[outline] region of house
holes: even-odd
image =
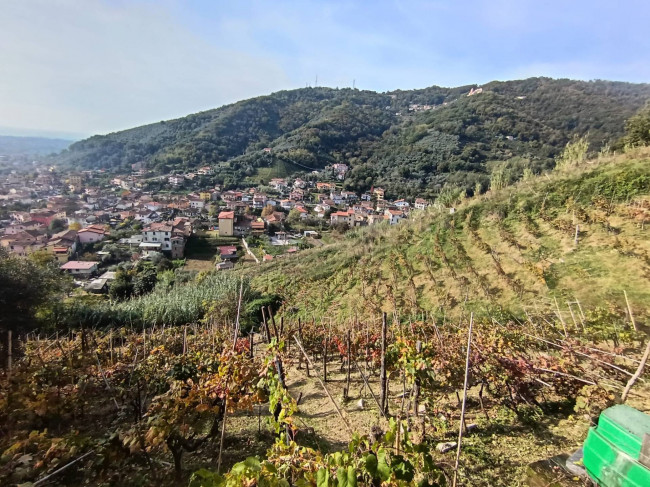
[[[395,206],[399,209],[403,211],[409,208],[410,207],[410,203],[407,201],[403,199],[400,199],[393,202],[394,207]]]
[[[359,227],[367,225],[366,215],[362,214],[351,214],[349,220],[348,224],[352,227]]]
[[[318,191],[328,191],[335,190],[336,186],[332,183],[322,182],[317,182],[316,185]]]
[[[251,222],[250,226],[251,232],[254,235],[260,235],[264,233],[265,227],[265,222],[261,219]]]
[[[382,215],[375,214],[372,214],[368,215],[367,220],[368,225],[372,225],[383,222],[384,220],[384,216]]]
[[[47,250],[54,255],[59,262],[66,262],[69,258],[77,249],[77,232],[73,230],[66,230],[53,235],[47,244]]]
[[[183,184],[184,180],[184,176],[182,175],[170,175],[168,178],[168,183],[174,187],[178,187]]]
[[[299,214],[300,212],[300,218],[302,219],[306,219],[309,217],[309,213],[307,209],[301,206],[296,206],[295,209]]]
[[[286,215],[282,212],[275,211],[265,219],[266,223],[269,224],[278,224],[282,223],[285,219]]]
[[[221,259],[224,260],[232,260],[237,258],[237,247],[235,246],[222,246],[218,247]]]
[[[291,210],[294,206],[294,201],[288,199],[284,199],[280,201],[280,207],[286,210]]]
[[[389,205],[387,201],[383,200],[378,200],[376,203],[376,211],[381,213],[382,212],[389,207]]]
[[[173,235],[170,240],[171,246],[171,259],[178,259],[183,258],[184,254],[184,250],[186,242],[186,237],[179,235]]]
[[[338,224],[343,223],[348,224],[351,220],[351,216],[349,212],[345,211],[336,211],[338,212],[333,212],[330,216],[330,223],[333,224]]]
[[[39,222],[48,227],[54,219],[66,219],[66,215],[65,211],[45,210],[31,210],[30,213],[30,219],[34,221]]]
[[[429,206],[427,200],[420,198],[416,198],[414,207],[419,210],[423,210],[427,208]]]
[[[269,186],[280,192],[286,190],[288,187],[287,181],[284,179],[278,178],[274,178],[269,182]]]
[[[374,194],[378,200],[383,200],[385,196],[385,190],[382,188],[374,188],[372,192],[373,196]]]
[[[109,284],[108,280],[100,277],[92,280],[84,288],[85,291],[94,294],[105,294],[108,292]]]
[[[159,223],[153,223],[142,229],[143,240],[140,245],[141,249],[152,250],[172,251],[171,237],[173,228],[171,224],[167,222],[163,222]]]
[[[235,218],[234,211],[223,211],[218,214],[219,226],[219,236],[234,236],[234,220]]]
[[[386,209],[384,213],[384,219],[388,221],[390,225],[393,225],[398,223],[404,218],[404,214],[402,211],[398,210]]]
[[[361,196],[361,200],[364,201],[370,201],[371,199],[371,195],[367,193],[363,193]]]
[[[345,178],[345,174],[346,174],[348,170],[348,166],[345,164],[334,164],[333,163],[332,168],[336,175],[337,179],[342,180]]]
[[[16,235],[6,236],[0,240],[0,246],[4,247],[12,253],[22,257],[26,256],[45,247],[45,243],[29,235],[25,239],[23,235],[27,232],[22,232]]]
[[[85,244],[97,242],[102,241],[109,233],[103,226],[99,225],[92,225],[78,231],[77,235],[78,239],[81,244]]]
[[[205,206],[205,200],[204,200],[200,198],[193,198],[189,200],[190,206],[191,208],[198,209],[203,209]]]
[[[216,269],[219,270],[227,270],[232,269],[234,268],[234,264],[231,260],[227,260],[227,261],[218,262],[216,265]]]
[[[70,261],[60,266],[60,269],[68,272],[74,276],[83,277],[89,277],[96,273],[98,269],[98,262],[90,261]]]

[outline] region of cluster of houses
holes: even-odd
[[[186,243],[199,223],[214,227],[217,220],[219,236],[232,237],[269,234],[281,243],[290,241],[282,238],[288,216],[304,222],[304,226],[329,224],[335,226],[356,227],[381,223],[396,224],[408,217],[412,210],[427,208],[428,202],[423,199],[387,201],[384,189],[378,187],[362,194],[340,189],[340,181],[345,178],[348,168],[347,164],[333,164],[329,169],[332,180],[315,182],[299,178],[273,178],[262,187],[224,190],[218,185],[188,194],[168,193],[144,193],[133,183],[145,174],[143,166],[136,163],[131,174],[111,178],[101,176],[102,171],[87,171],[64,175],[57,174],[52,168],[38,168],[36,177],[12,173],[0,179],[0,206],[28,206],[29,211],[9,211],[9,218],[0,222],[0,245],[13,254],[23,257],[42,249],[55,256],[64,270],[78,276],[88,277],[97,274],[99,266],[78,257],[90,247],[110,237],[113,243],[126,247],[136,258],[149,258],[159,252],[175,260],[184,257]],[[237,255],[228,247],[220,250],[221,268],[229,268]],[[189,174],[166,176],[169,186],[180,185]],[[139,229],[131,235],[111,238],[115,231],[125,227]],[[211,168],[206,165],[191,175],[211,175]],[[96,251],[98,264],[102,251]]]

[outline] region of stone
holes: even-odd
[[[445,453],[457,447],[457,442],[446,442],[442,443],[438,443],[435,448],[441,453]]]
[[[358,403],[357,401],[357,406],[359,410],[363,410],[365,407],[365,403],[364,399],[359,399]]]

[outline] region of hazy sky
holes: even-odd
[[[542,75],[583,79],[608,79],[650,82],[650,37],[647,31],[650,13],[648,0],[523,0],[367,1],[129,0],[0,0],[0,133],[57,135],[105,133],[187,114],[258,95],[315,84],[336,87],[352,86],[381,91],[441,85],[450,86]]]

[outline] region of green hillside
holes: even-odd
[[[395,226],[379,225],[350,232],[340,241],[250,270],[254,285],[259,291],[281,294],[287,313],[305,317],[331,316],[340,319],[373,317],[382,311],[412,317],[430,315],[459,317],[473,311],[478,315],[513,315],[525,319],[526,315],[555,315],[559,306],[562,317],[573,326],[571,312],[580,313],[577,301],[585,312],[625,316],[625,290],[639,321],[650,318],[650,240],[647,235],[650,216],[650,162],[648,149],[640,149],[631,154],[591,161],[580,167],[554,171],[479,197],[458,201],[453,214],[446,207],[430,208]]]
[[[216,109],[77,142],[55,159],[60,165],[86,168],[102,168],[117,172],[130,170],[130,164],[141,162],[158,173],[187,169],[207,164],[216,165],[215,182],[233,187],[243,181],[254,182],[285,167],[294,172],[304,172],[336,162],[348,163],[352,168],[345,186],[360,191],[378,185],[385,186],[391,196],[435,195],[446,182],[463,185],[472,191],[477,182],[486,187],[489,170],[501,161],[506,161],[521,173],[526,166],[536,172],[552,166],[554,157],[572,136],[588,134],[591,150],[598,151],[603,145],[612,144],[622,136],[623,122],[635,113],[650,97],[650,85],[602,81],[587,82],[544,78],[532,78],[527,80],[487,83],[479,94],[467,96],[472,86],[453,88],[430,87],[425,89],[384,93],[347,89],[309,88],[287,91],[243,101]],[[411,105],[427,106],[425,110],[410,110]],[[264,147],[272,147],[272,153],[262,152]]]

